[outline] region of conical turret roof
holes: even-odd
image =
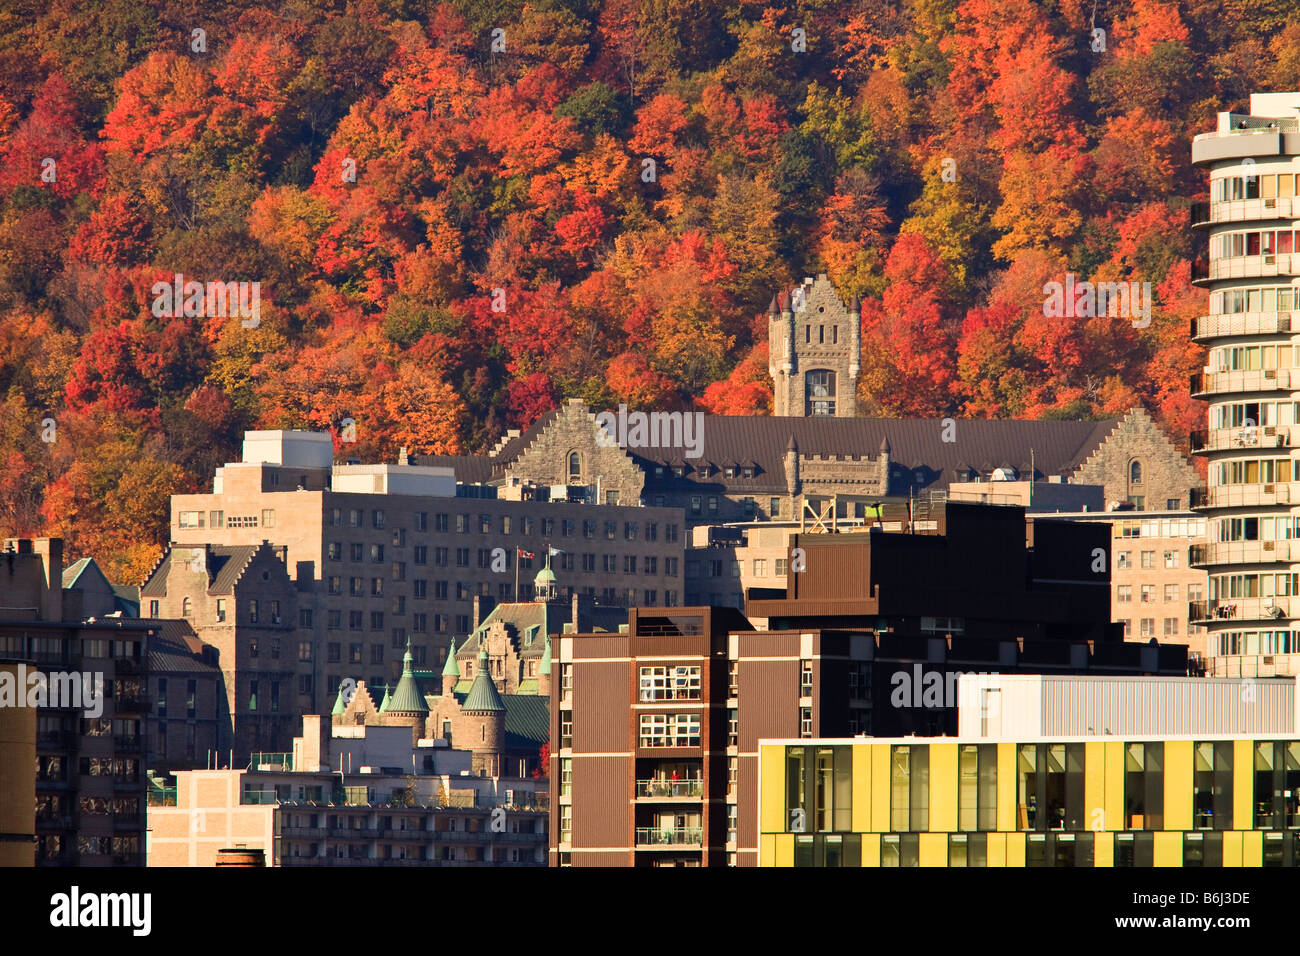
[[[428,706],[419,689],[413,673],[413,660],[408,637],[403,662],[403,671],[396,688],[388,699],[388,713],[399,714],[428,714]]]
[[[448,655],[441,672],[442,676],[460,677],[460,671],[456,655],[456,647],[454,637],[451,641]]]
[[[479,666],[473,683],[461,707],[463,712],[504,712],[506,708],[497,689],[488,672],[488,659],[486,650],[482,650],[479,657]]]

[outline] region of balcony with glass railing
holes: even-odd
[[[275,753],[257,752],[250,755],[249,769],[267,771],[282,771],[289,772],[294,769],[292,753]]]
[[[1290,334],[1292,330],[1292,312],[1246,312],[1242,313],[1202,315],[1191,319],[1191,338],[1198,341],[1227,336]]]
[[[636,848],[646,848],[692,846],[698,847],[703,845],[702,827],[669,828],[640,827],[636,829]]]
[[[659,799],[666,800],[699,798],[703,796],[703,778],[684,779],[653,778],[649,779],[637,779],[636,784],[637,799]]]

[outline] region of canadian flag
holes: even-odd
[[[535,557],[534,553],[525,551],[520,548],[517,548],[518,556],[522,558],[532,559]]]

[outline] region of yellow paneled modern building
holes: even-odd
[[[760,742],[760,866],[1172,867],[1185,866],[1292,866],[1300,864],[1300,739],[1209,735],[1198,737],[1075,737],[1016,741],[945,737],[807,739]]]

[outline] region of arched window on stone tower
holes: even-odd
[[[824,369],[814,369],[805,373],[805,416],[835,416],[836,382],[835,372]]]
[[[1130,463],[1129,484],[1141,484],[1143,480],[1142,475],[1142,465],[1140,460],[1135,460]]]
[[[568,476],[571,482],[581,477],[581,461],[579,453],[575,451],[568,454]]]

